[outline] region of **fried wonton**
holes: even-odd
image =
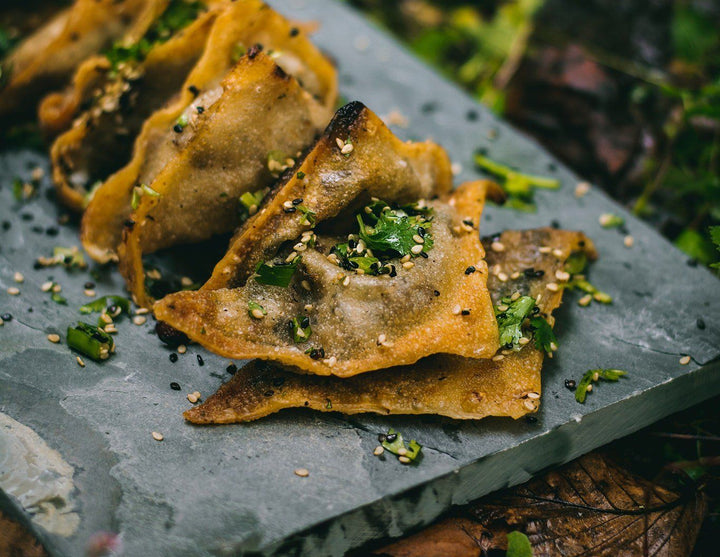
[[[184,412],[185,419],[198,424],[215,424],[251,421],[286,408],[301,407],[352,414],[370,412],[384,414],[436,414],[458,419],[478,419],[488,416],[520,417],[538,409],[541,390],[540,372],[544,353],[532,341],[498,359],[478,360],[446,355],[435,355],[408,366],[378,371],[347,379],[299,375],[267,362],[255,360],[238,371],[233,378],[202,404]],[[548,289],[549,283],[557,282],[556,271],[562,272],[570,253],[585,253],[590,259],[596,256],[592,243],[581,233],[544,228],[524,231],[506,231],[500,237],[484,241],[488,248],[487,261],[492,271],[488,283],[494,303],[503,304],[502,299],[517,292],[535,298],[541,315],[553,323],[552,312],[560,303],[563,289]],[[491,250],[490,244],[499,241],[504,251]]]
[[[132,158],[128,164],[113,175],[94,193],[83,218],[82,231],[83,245],[91,257],[101,262],[117,259],[117,249],[122,239],[123,223],[128,220],[132,211],[131,202],[133,189],[143,184],[150,185],[162,170],[169,166],[182,149],[186,157],[194,156],[196,167],[205,165],[208,172],[222,173],[216,166],[206,164],[211,155],[198,144],[186,148],[197,112],[205,108],[198,99],[198,94],[214,101],[222,91],[221,82],[248,47],[260,44],[277,65],[296,79],[325,111],[320,119],[314,107],[311,116],[306,113],[285,130],[274,130],[258,108],[253,120],[249,120],[247,110],[243,124],[251,127],[244,136],[248,142],[237,144],[254,147],[249,141],[254,129],[271,133],[274,139],[280,131],[287,132],[288,141],[283,143],[293,148],[291,155],[307,147],[313,137],[298,144],[289,145],[307,130],[309,125],[322,129],[331,117],[337,94],[336,73],[332,64],[309,40],[305,34],[259,0],[232,2],[216,19],[201,59],[187,77],[178,98],[165,107],[152,114],[144,124],[134,146]],[[271,98],[248,99],[259,107],[270,107]],[[228,136],[216,139],[226,153],[232,140]],[[177,127],[184,114],[191,124],[188,129]],[[232,168],[237,168],[236,161],[248,159],[241,154],[233,161]],[[224,204],[225,208],[238,200],[227,198]],[[282,71],[271,80],[278,85]],[[257,189],[269,185],[264,177]],[[287,119],[300,116],[295,109]],[[251,167],[256,170],[261,161],[255,161]],[[205,235],[201,226],[194,234]],[[203,226],[212,226],[213,216]],[[261,154],[266,164],[268,152]]]
[[[76,0],[72,6],[58,13],[21,42],[0,64],[2,76],[0,80],[0,117],[6,125],[31,115],[41,95],[46,91],[65,86],[80,63],[88,57],[110,46],[113,41],[122,38],[140,37],[164,8],[169,0]]]
[[[245,258],[258,264],[257,256],[274,256],[281,261],[273,266],[262,263],[242,287],[174,293],[154,305],[155,316],[215,353],[231,358],[258,358],[276,361],[309,373],[346,377],[391,366],[412,363],[429,354],[449,353],[478,358],[490,358],[498,348],[498,331],[486,285],[488,271],[477,229],[487,190],[494,193],[495,184],[485,181],[468,183],[434,201],[418,201],[416,196],[407,197],[412,189],[423,189],[413,168],[413,158],[405,164],[390,164],[391,143],[386,140],[383,160],[377,161],[380,152],[373,134],[384,135],[386,129],[369,113],[358,127],[343,127],[355,148],[345,162],[348,172],[337,172],[345,156],[334,141],[328,143],[342,159],[328,152],[333,172],[324,174],[327,185],[307,172],[301,180],[310,184],[307,188],[291,179],[245,231],[257,235],[257,226],[273,239],[274,251],[247,250]],[[386,198],[393,192],[407,204],[394,208],[380,200],[367,198],[369,205],[352,205],[359,193],[354,181],[361,177],[373,192]],[[403,175],[404,181],[387,180],[387,174],[362,173],[372,167],[352,172],[366,157]],[[327,166],[321,160],[311,161],[312,152],[298,172]],[[318,224],[314,232],[302,222],[313,212]],[[353,225],[361,227],[358,235],[344,233]],[[340,211],[344,205],[358,211],[357,216]],[[325,139],[339,137],[337,125]],[[290,275],[285,282],[276,280],[286,272]],[[319,220],[340,213],[334,221]],[[421,148],[397,142],[398,146]]]

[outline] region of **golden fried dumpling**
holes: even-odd
[[[270,359],[315,374],[345,377],[377,369],[414,362],[426,355],[443,352],[481,358],[493,355],[498,347],[498,332],[486,286],[487,270],[477,228],[487,191],[495,192],[495,185],[486,181],[468,183],[449,195],[451,176],[446,153],[434,143],[412,144],[397,140],[378,117],[358,102],[340,110],[321,140],[257,215],[250,219],[233,240],[227,257],[200,291],[174,293],[154,305],[156,317],[218,354],[228,357]],[[442,192],[440,199],[427,200]]]
[[[378,371],[346,379],[295,374],[271,363],[258,360],[251,362],[238,371],[233,378],[202,404],[185,411],[185,419],[198,424],[219,424],[251,421],[286,408],[301,407],[352,414],[372,412],[383,414],[436,414],[458,419],[478,419],[488,416],[508,416],[516,419],[539,408],[541,388],[540,374],[544,352],[536,347],[532,331],[526,331],[528,342],[520,340],[510,353],[498,359],[479,360],[443,355],[430,356],[412,365]],[[502,308],[504,298],[518,293],[536,300],[540,315],[552,324],[552,311],[560,304],[563,290],[551,291],[545,287],[556,280],[555,273],[562,270],[571,253],[583,253],[594,259],[595,252],[591,242],[581,233],[545,228],[525,231],[506,231],[498,238],[485,240],[486,247],[498,240],[505,248],[502,252],[488,249],[487,260],[491,272],[488,284],[493,301]],[[540,247],[550,247],[551,251],[540,251]]]
[[[270,122],[263,122],[264,114],[245,112],[243,123],[272,134],[267,138],[292,148],[289,155],[306,148],[331,117],[337,94],[336,73],[332,64],[309,40],[306,35],[291,23],[258,0],[232,2],[218,15],[208,38],[202,57],[189,74],[178,96],[167,106],[154,112],[144,124],[135,142],[132,158],[128,164],[107,179],[93,194],[82,222],[82,242],[90,256],[101,262],[117,259],[117,249],[122,239],[123,223],[128,220],[132,211],[131,200],[134,188],[152,184],[158,174],[184,149],[187,157],[205,158],[214,156],[197,140],[190,142],[198,115],[197,107],[206,108],[201,104],[216,100],[222,91],[221,82],[246,49],[260,43],[277,65],[294,78],[312,98],[293,85],[294,97],[304,108],[292,111],[284,121],[296,120],[284,130],[271,129]],[[281,81],[282,72],[280,68],[262,90],[269,95],[274,91],[273,87],[289,87],[289,81]],[[248,96],[247,100],[259,106],[269,106],[274,99]],[[256,146],[248,142],[235,145],[238,159],[247,160],[249,154],[237,153],[238,145],[245,145],[257,156]],[[256,159],[252,167],[256,173],[259,165],[267,163],[268,152],[263,152],[261,161]],[[257,189],[268,185],[268,173],[264,172]],[[229,136],[215,139],[216,144],[224,143],[224,149],[228,148]],[[226,227],[224,216],[216,215],[205,223],[211,227],[216,216]],[[224,208],[237,202],[236,198],[223,201]],[[207,172],[220,172],[217,166],[207,167]],[[287,142],[278,137],[281,131],[287,133]],[[199,228],[192,234],[207,237]],[[249,138],[255,133],[249,129],[244,137]],[[191,126],[187,128],[182,124],[186,118]],[[237,78],[232,81],[234,87],[240,85]],[[235,119],[230,113],[228,125]],[[309,126],[314,129],[308,138]],[[273,117],[278,119],[277,111],[273,111]],[[300,136],[306,137],[301,142],[297,141]],[[239,121],[234,133],[240,129]],[[243,182],[242,187],[252,186]]]
[[[116,40],[124,37],[128,40],[139,39],[165,7],[169,0],[76,0],[72,6],[58,13],[21,42],[0,64],[2,76],[0,80],[0,117],[6,125],[31,115],[40,97],[45,91],[65,86],[80,63],[88,57],[107,48]]]

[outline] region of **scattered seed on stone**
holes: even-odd
[[[625,247],[629,248],[633,247],[634,243],[634,237],[630,235],[626,235],[624,238],[624,243]]]
[[[14,275],[14,281],[17,283],[22,283],[24,282],[24,278],[23,274],[19,272],[15,272]]]
[[[411,461],[412,460],[408,457],[403,455],[404,456],[399,456],[398,459],[401,463],[405,464],[409,464]]]
[[[135,315],[132,320],[135,325],[140,326],[145,324],[147,320],[148,319],[144,316],[140,315]]]
[[[152,434],[153,439],[154,439],[157,441],[163,441],[164,437],[160,432],[153,431]]]
[[[20,290],[16,287],[11,287],[7,289],[7,292],[9,295],[16,296],[20,294]]]
[[[383,454],[384,452],[384,447],[380,445],[378,445],[374,450],[373,452],[374,456],[379,456]]]
[[[679,363],[682,365],[688,365],[691,361],[691,357],[688,355],[687,355],[680,358]]]
[[[307,469],[303,468],[299,468],[294,470],[295,475],[299,476],[300,477],[307,477],[309,476],[309,472]]]
[[[496,242],[492,242],[491,247],[492,250],[496,252],[501,252],[505,250],[505,248],[504,244],[499,241],[494,241]]]
[[[592,295],[591,294],[587,294],[582,297],[578,300],[578,304],[583,307],[587,306],[591,303],[592,299]]]
[[[81,367],[84,368],[86,364],[85,363],[83,359],[79,356],[77,356],[76,359],[77,364]]]
[[[56,344],[60,342],[60,336],[57,334],[53,334],[48,334],[47,337],[48,341],[49,341],[52,343],[56,343]]]

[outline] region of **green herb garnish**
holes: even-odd
[[[245,192],[240,196],[239,201],[238,211],[241,222],[243,222],[256,213],[259,207],[267,194],[268,190],[266,189],[261,189],[254,192]]]
[[[290,323],[291,334],[295,343],[302,343],[307,342],[312,334],[309,318],[306,316],[299,316],[292,319]]]
[[[558,349],[556,337],[550,325],[545,318],[538,316],[530,318],[530,327],[533,331],[534,342],[537,349],[549,354]]]
[[[608,294],[599,290],[588,281],[581,275],[571,278],[573,279],[564,286],[570,290],[576,290],[576,289],[591,295],[595,301],[605,304],[611,304],[613,300],[611,296]]]
[[[341,267],[347,270],[356,271],[361,270],[364,274],[378,275],[381,267],[380,260],[374,257],[356,255],[355,251],[350,249],[347,243],[336,244],[331,250],[331,253],[335,253],[338,257]]]
[[[521,532],[517,531],[507,533],[507,548],[506,557],[533,557],[532,546],[527,536]]]
[[[67,305],[67,299],[59,293],[55,292],[51,292],[51,300],[56,303],[60,305]]]
[[[267,314],[267,312],[262,305],[258,304],[259,303],[252,301],[248,301],[248,313],[251,318],[256,319],[260,319]]]
[[[306,175],[304,172],[300,171],[298,172],[297,173],[297,178],[300,180],[304,179]]]
[[[102,361],[108,359],[114,350],[114,342],[111,336],[98,328],[92,325],[83,322],[79,322],[75,327],[69,326],[67,332],[67,343],[70,348],[96,361]]]
[[[79,308],[80,313],[85,314],[104,312],[113,306],[120,310],[116,315],[123,312],[129,315],[130,309],[130,301],[125,297],[114,295],[108,295],[96,299],[84,305]]]
[[[23,180],[18,177],[14,177],[12,184],[13,197],[18,202],[25,202],[34,197],[37,191],[35,185],[29,182]]]
[[[615,228],[625,225],[625,220],[620,216],[615,214],[609,213],[605,213],[600,216],[599,221],[603,228]]]
[[[430,232],[432,223],[422,214],[409,214],[401,208],[394,209],[382,201],[374,201],[363,213],[356,215],[359,227],[359,236],[374,255],[383,256],[401,256],[410,255],[416,258],[422,252],[427,253],[433,246],[433,240]],[[416,235],[424,240],[420,245],[415,239]],[[419,245],[423,246],[421,250],[414,252],[413,248]]]
[[[529,296],[522,296],[513,301],[508,297],[501,299],[501,303],[495,308],[497,321],[500,334],[500,345],[503,347],[513,347],[518,345],[520,338],[523,337],[522,325],[525,319],[529,317],[535,307],[535,300]],[[508,308],[500,310],[499,308]]]
[[[565,271],[571,275],[576,275],[582,273],[586,269],[588,262],[587,254],[581,250],[576,252],[572,252],[565,262],[564,267]]]
[[[155,190],[146,184],[140,184],[142,185],[133,188],[131,200],[131,206],[134,211],[139,207],[142,197],[146,195],[156,198],[160,197],[160,193]]]
[[[480,153],[476,153],[474,157],[475,164],[483,170],[503,180],[502,187],[509,197],[505,205],[511,208],[529,212],[536,210],[533,200],[534,189],[538,188],[549,189],[558,189],[560,185],[559,180],[517,172],[509,167],[493,161]]]
[[[316,213],[312,211],[305,206],[301,204],[296,206],[297,211],[299,211],[303,216],[302,223],[312,226],[316,225]]]
[[[259,284],[285,287],[289,286],[301,257],[297,256],[291,263],[282,263],[268,264],[264,262],[260,262],[257,266],[255,272],[256,272],[255,279]]]
[[[76,268],[83,269],[87,267],[83,253],[75,246],[68,248],[57,246],[53,248],[53,256],[50,258],[40,257],[37,262],[44,266],[62,265],[69,269]]]
[[[384,448],[401,459],[405,458],[407,463],[414,461],[419,456],[422,449],[422,446],[414,440],[412,440],[406,445],[404,442],[402,434],[391,428],[386,435],[380,435],[381,443]]]
[[[720,252],[720,226],[714,226],[710,228],[710,232],[711,240]],[[716,269],[720,269],[720,262],[717,262],[710,265],[711,267]]]
[[[607,381],[616,382],[628,373],[617,369],[595,369],[586,371],[576,388],[575,395],[576,402],[583,403],[585,402],[588,390],[592,383],[602,380]]]

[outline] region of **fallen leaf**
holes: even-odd
[[[707,509],[705,496],[693,488],[675,492],[631,473],[599,454],[592,453],[556,470],[551,471],[522,485],[470,504],[454,516],[377,551],[376,555],[399,557],[478,557],[487,555],[492,551],[508,551],[508,535],[512,538],[516,531],[528,535],[534,557],[554,556],[577,557],[628,557],[633,556],[666,557],[690,555]]]

